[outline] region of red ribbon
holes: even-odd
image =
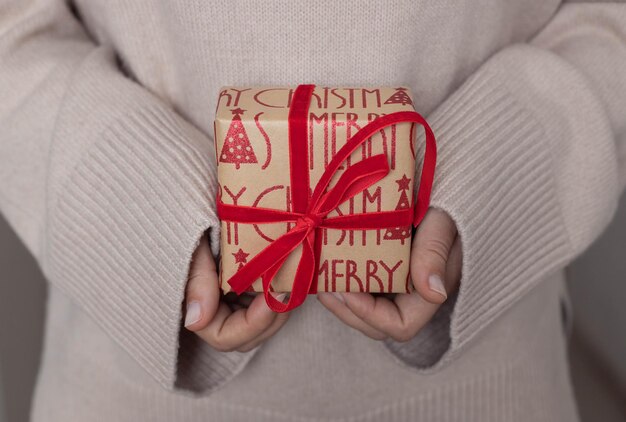
[[[275,312],[286,312],[302,304],[308,293],[316,293],[317,285],[313,282],[318,269],[321,247],[321,230],[325,228],[347,230],[369,230],[418,225],[428,209],[436,162],[436,146],[434,134],[424,118],[418,113],[411,111],[394,112],[375,119],[353,135],[331,160],[311,194],[308,164],[308,109],[315,85],[299,85],[295,91],[289,111],[289,146],[292,211],[224,204],[218,194],[217,203],[217,212],[222,221],[251,224],[291,222],[296,225],[272,242],[241,268],[227,281],[236,294],[240,294],[261,276],[266,303]],[[379,181],[389,173],[388,159],[384,153],[363,160],[345,170],[335,185],[327,190],[329,183],[341,165],[355,149],[373,135],[386,127],[403,122],[418,123],[425,128],[426,146],[417,199],[412,208],[330,217],[326,216],[341,204]],[[302,244],[302,251],[288,302],[283,304],[270,294],[270,284],[276,274],[290,254]]]

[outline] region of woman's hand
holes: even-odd
[[[289,317],[289,313],[276,313],[269,309],[262,295],[249,295],[245,294],[238,297],[231,295],[222,296],[219,286],[218,277],[214,260],[206,237],[203,237],[193,256],[186,291],[186,315],[184,324],[186,328],[194,332],[212,347],[220,351],[238,351],[243,352],[251,350],[276,333],[283,325]],[[281,294],[274,296],[279,300],[283,300],[285,295]]]
[[[376,340],[382,340],[390,337],[397,341],[407,341],[414,337],[431,318],[450,293],[456,290],[460,281],[462,260],[461,245],[454,222],[446,213],[438,209],[430,208],[419,227],[413,241],[411,256],[411,278],[416,291],[410,294],[397,294],[393,300],[380,296],[374,296],[368,293],[318,293],[319,301],[342,321],[353,328]]]

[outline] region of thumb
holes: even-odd
[[[221,295],[215,262],[209,246],[208,239],[204,235],[200,241],[199,245],[193,255],[190,267],[186,289],[185,310],[185,319],[184,324],[186,328],[192,331],[197,331],[206,327],[216,314],[218,309]]]
[[[446,282],[445,278],[446,272],[446,267],[453,244],[457,235],[455,223],[444,211],[434,208],[430,208],[418,228],[413,241],[411,255],[411,276],[413,284],[419,294],[429,302],[439,304],[444,302],[447,298]]]

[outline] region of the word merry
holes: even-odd
[[[363,262],[359,262],[349,259],[327,259],[320,262],[318,276],[318,280],[323,278],[326,291],[336,291],[337,287],[337,282],[341,284],[345,283],[345,292],[355,291],[364,292],[368,291],[375,292],[391,292],[394,281],[394,275],[404,261],[400,260],[393,265],[386,263],[382,260],[375,260],[369,259]],[[396,275],[396,282],[400,281]]]

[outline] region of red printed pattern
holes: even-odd
[[[417,113],[406,111],[392,113],[375,119],[352,136],[348,141],[333,157],[311,194],[308,169],[308,109],[313,93],[313,85],[301,85],[296,90],[290,105],[289,122],[289,138],[292,211],[287,211],[225,204],[218,196],[218,214],[223,221],[253,224],[280,222],[296,223],[288,232],[276,239],[239,269],[228,281],[233,290],[239,294],[248,289],[255,280],[261,277],[266,301],[274,311],[284,312],[300,305],[309,293],[315,293],[314,276],[319,273],[322,228],[350,230],[369,230],[387,228],[394,237],[401,235],[396,228],[409,226],[412,220],[414,225],[419,224],[428,207],[436,160],[435,138],[425,119]],[[326,216],[340,204],[351,199],[386,176],[390,169],[385,153],[368,158],[347,168],[333,188],[327,190],[330,180],[355,149],[364,143],[375,133],[384,128],[402,122],[418,123],[424,127],[426,135],[426,149],[417,199],[414,207],[405,207],[408,202],[402,178],[399,182],[401,197],[396,210],[330,217]],[[290,297],[286,304],[278,301],[269,294],[272,280],[291,252],[299,245],[303,246]],[[360,290],[364,288],[361,280],[356,280]],[[402,101],[400,93],[395,101]]]

